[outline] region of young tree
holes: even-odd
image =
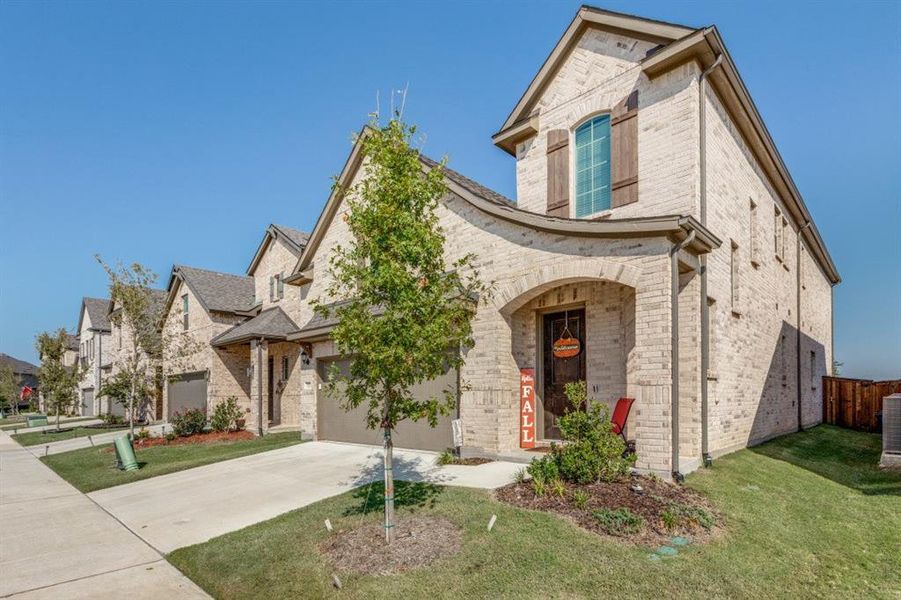
[[[45,398],[46,404],[56,413],[56,429],[60,429],[60,415],[75,406],[78,401],[77,387],[83,376],[84,372],[79,362],[70,367],[64,365],[63,360],[66,349],[67,337],[66,331],[61,328],[56,333],[44,332],[38,335],[36,342],[36,347],[41,360],[38,377],[41,391]]]
[[[489,289],[480,282],[470,254],[448,264],[445,255],[445,237],[436,214],[439,202],[446,192],[443,173],[443,163],[424,173],[418,150],[411,145],[416,129],[395,118],[382,128],[375,120],[361,138],[365,175],[358,185],[340,191],[349,209],[345,217],[352,239],[346,247],[337,246],[330,260],[331,281],[325,295],[347,301],[332,309],[320,299],[313,303],[316,311],[325,316],[337,315],[339,322],[331,334],[341,354],[351,357],[349,375],[342,375],[335,366],[329,376],[329,387],[333,393],[340,387],[346,398],[346,410],[366,404],[368,428],[384,430],[385,532],[388,544],[394,540],[393,430],[403,419],[426,419],[434,427],[440,414],[448,414],[457,398],[450,388],[441,397],[415,398],[410,391],[414,385],[441,376],[448,368],[457,369],[463,364],[462,348],[472,345],[472,320],[479,300]]]
[[[134,438],[134,420],[137,401],[145,398],[148,391],[153,389],[165,363],[174,364],[178,359],[196,351],[196,343],[191,338],[164,330],[163,326],[165,303],[162,297],[153,287],[157,280],[157,275],[151,270],[138,263],[112,266],[96,255],[98,261],[107,273],[110,283],[110,297],[115,309],[110,316],[112,323],[121,330],[122,348],[113,359],[116,375],[111,382],[110,390],[114,398],[126,395],[125,401],[119,400],[126,406],[131,437]]]
[[[0,365],[0,411],[14,410],[18,405],[19,395],[21,386],[19,381],[12,369],[7,363]]]

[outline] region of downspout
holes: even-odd
[[[700,293],[701,373],[700,381],[701,387],[701,441],[702,461],[705,466],[709,466],[713,463],[709,448],[709,422],[708,383],[709,361],[709,316],[707,276],[707,254],[699,256],[700,270]],[[719,54],[712,65],[702,72],[699,78],[699,163],[700,179],[699,202],[700,222],[705,228],[707,224],[707,175],[706,152],[706,98],[707,76],[722,63],[722,54]]]
[[[258,435],[263,438],[264,435],[263,420],[263,399],[263,379],[262,346],[264,339],[262,338],[257,341],[257,360],[258,414]]]
[[[95,395],[99,395],[99,392],[102,388],[102,332],[98,332],[98,356],[95,365],[95,369],[96,391]],[[110,403],[107,404],[108,413],[112,413]],[[99,403],[99,397],[95,400]]]
[[[684,240],[673,245],[670,255],[671,271],[671,405],[671,447],[672,451],[671,462],[672,478],[677,482],[682,482],[684,477],[679,468],[679,377],[680,373],[679,366],[679,287],[678,254],[682,249],[693,241],[696,235],[696,231],[692,230]]]
[[[803,231],[812,224],[809,220],[798,230],[796,244],[796,355],[797,420],[797,432],[803,431],[802,414],[802,395],[801,372],[801,261],[801,238]]]

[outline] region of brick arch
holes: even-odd
[[[520,276],[514,277],[500,283],[493,298],[494,305],[503,315],[509,315],[535,298],[555,287],[576,281],[597,280],[609,281],[636,288],[642,271],[637,267],[596,258],[574,258],[561,260],[553,264],[533,267],[530,271]]]

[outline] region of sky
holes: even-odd
[[[140,262],[159,273],[162,288],[173,263],[243,274],[269,222],[311,230],[350,149],[350,139],[375,108],[377,91],[385,109],[392,89],[408,87],[405,117],[426,134],[425,153],[447,157],[451,167],[508,196],[515,197],[514,161],[490,141],[577,11],[578,2],[18,2],[2,0],[0,10],[0,351],[35,363],[34,338],[39,331],[76,326],[82,296],[106,296],[107,280],[94,255],[113,261]],[[901,2],[687,2],[665,1],[605,1],[600,7],[688,25],[718,27],[844,279],[835,291],[835,348],[843,376],[901,378],[901,54]]]

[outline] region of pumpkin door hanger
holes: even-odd
[[[578,355],[581,351],[581,344],[579,340],[573,337],[568,328],[568,311],[565,317],[566,320],[564,329],[559,338],[552,343],[552,350],[554,357],[564,359],[572,358]]]

